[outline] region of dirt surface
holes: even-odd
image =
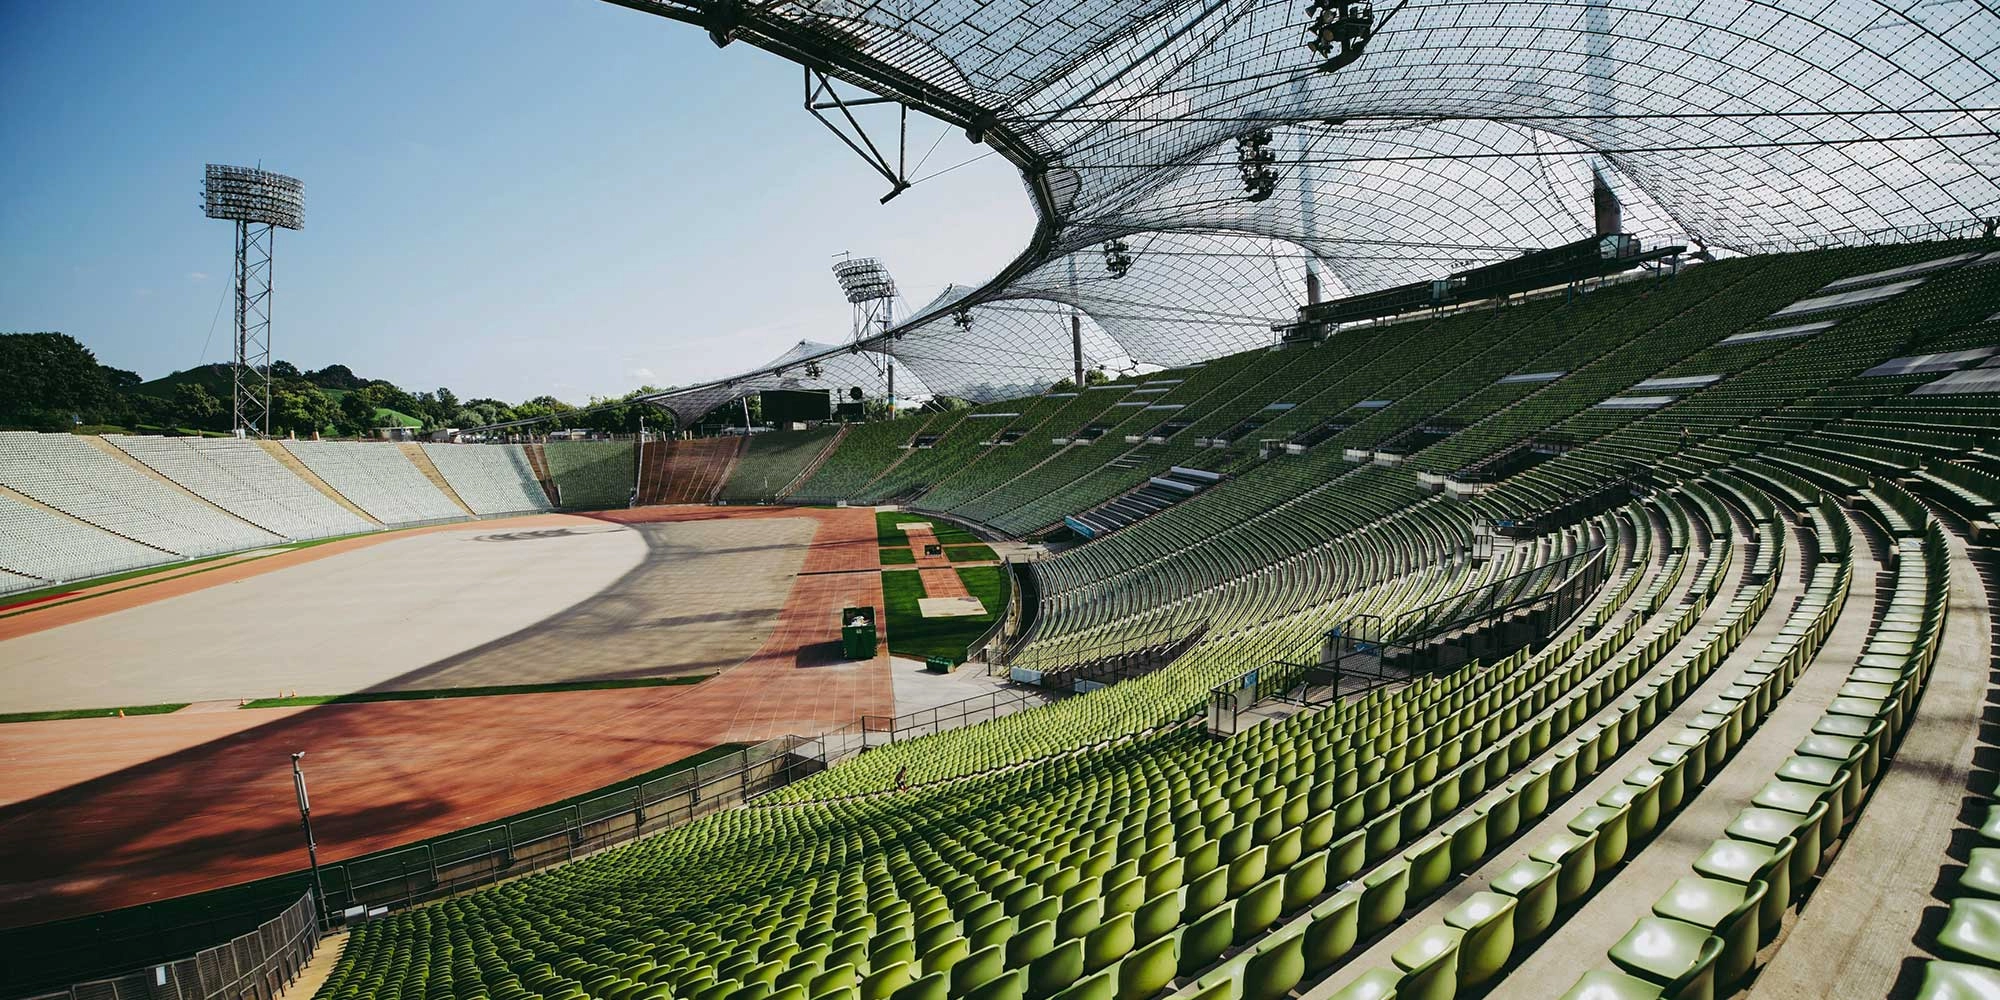
[[[15,926],[158,899],[294,870],[302,861],[289,773],[289,753],[306,749],[322,860],[335,861],[499,818],[649,770],[716,744],[833,729],[864,713],[889,715],[895,706],[886,652],[866,663],[839,663],[837,610],[844,605],[883,605],[872,511],[690,507],[608,512],[597,519],[623,524],[811,518],[818,527],[788,599],[764,645],[746,661],[702,685],[264,710],[227,711],[0,725],[0,926]],[[103,600],[174,589],[172,580]],[[229,567],[247,572],[285,556]]]
[[[969,596],[969,592],[957,574],[955,566],[945,554],[927,555],[927,547],[939,544],[933,528],[930,524],[912,525],[904,529],[908,536],[925,591],[925,596],[931,598],[952,598]]]

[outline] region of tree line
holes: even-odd
[[[83,428],[106,431],[230,431],[231,376],[228,364],[205,365],[147,383],[137,373],[100,364],[89,349],[65,333],[0,333],[0,429],[62,431]],[[616,399],[593,398],[581,408],[547,395],[512,404],[494,398],[463,398],[447,387],[412,392],[386,380],[362,378],[344,364],[308,371],[280,359],[271,365],[270,429],[274,435],[368,435],[393,421],[380,411],[396,411],[420,422],[422,431],[471,427],[531,418],[549,418],[552,425],[624,433],[637,430],[642,419],[652,428],[671,420],[664,411],[642,404],[614,405],[588,413],[583,410],[657,390],[648,385]]]

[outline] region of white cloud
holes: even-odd
[[[209,276],[206,272],[199,271],[189,272],[189,279],[197,282],[206,280]]]
[[[637,367],[630,370],[628,374],[632,378],[644,382],[650,382],[656,378],[655,374],[650,368],[644,367]]]

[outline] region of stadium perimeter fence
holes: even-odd
[[[349,920],[508,879],[685,823],[718,810],[737,805],[805,775],[795,762],[795,752],[810,738],[784,735],[632,786],[591,795],[540,811],[347,862],[322,866],[321,875],[331,914]]]
[[[311,893],[307,893],[274,917],[252,931],[183,959],[164,963],[121,976],[76,983],[59,990],[34,994],[23,1000],[273,1000],[298,977],[316,951],[320,936]]]

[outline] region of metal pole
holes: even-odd
[[[326,900],[317,859],[316,844],[310,820],[310,807],[306,782],[303,774],[301,762],[305,751],[296,751],[291,756],[295,789],[309,856],[309,862],[313,877],[316,908],[317,927],[323,930],[331,926],[326,906]]]

